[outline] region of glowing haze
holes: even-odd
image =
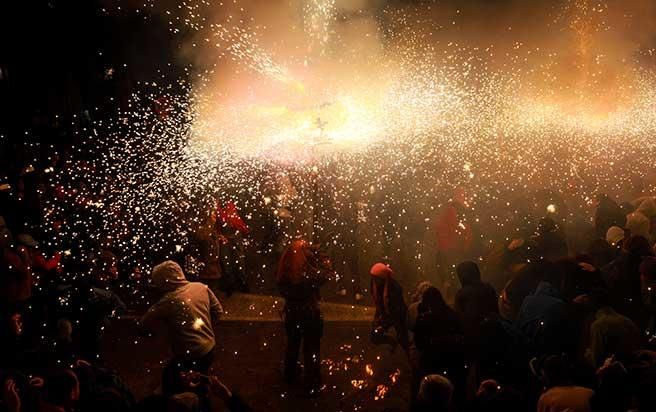
[[[401,7],[383,2],[363,1],[307,0],[299,1],[244,1],[215,5],[187,2],[176,22],[197,32],[187,46],[197,65],[207,71],[194,86],[199,98],[193,136],[204,141],[217,141],[239,155],[301,159],[330,144],[330,150],[358,150],[377,142],[401,139],[434,139],[448,127],[451,140],[488,138],[481,131],[502,128],[504,134],[539,132],[544,128],[581,129],[586,132],[624,134],[652,128],[652,74],[636,63],[643,57],[650,58],[652,51],[644,43],[644,18],[654,14],[648,1],[603,3],[584,0],[513,7],[494,12],[499,21],[483,23],[486,10],[468,10],[468,20],[459,19],[463,11],[452,6],[427,1]],[[448,25],[463,27],[454,32]]]
[[[653,173],[656,91],[653,50],[654,10],[653,1],[459,1],[235,0],[216,2],[201,0],[173,0],[139,5],[140,11],[168,20],[171,34],[180,40],[180,59],[188,63],[189,76],[175,84],[145,84],[128,111],[119,114],[121,122],[98,124],[86,150],[93,151],[92,175],[85,164],[70,173],[88,176],[91,191],[103,195],[94,212],[103,216],[100,234],[112,237],[128,259],[139,260],[169,250],[185,250],[189,234],[203,226],[216,199],[236,199],[248,222],[259,216],[290,216],[276,221],[278,226],[292,227],[286,233],[305,232],[317,201],[322,206],[318,216],[325,231],[353,230],[355,216],[365,222],[369,232],[364,241],[373,256],[383,243],[403,242],[416,270],[424,256],[407,245],[421,243],[411,231],[420,227],[429,230],[436,209],[459,188],[465,193],[472,218],[482,227],[495,228],[479,235],[482,243],[508,236],[526,215],[539,216],[553,203],[559,214],[563,206],[551,198],[543,202],[532,195],[544,189],[561,195],[572,209],[586,207],[597,192],[625,195],[637,177],[648,180]],[[318,199],[314,184],[315,175],[320,175]],[[90,230],[83,221],[74,231]]]

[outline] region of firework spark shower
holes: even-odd
[[[264,204],[270,193],[291,185],[296,209],[310,208],[311,178],[316,173],[325,176],[324,202],[337,206],[356,202],[373,207],[374,221],[384,224],[376,209],[387,210],[380,202],[394,203],[394,210],[420,217],[427,213],[421,204],[447,201],[455,187],[463,187],[474,209],[478,200],[498,199],[523,190],[568,185],[580,205],[587,203],[597,191],[619,192],[621,183],[614,179],[627,159],[640,164],[649,158],[636,152],[653,153],[655,88],[650,45],[645,35],[635,35],[645,26],[643,14],[654,13],[646,2],[596,4],[586,1],[546,2],[536,9],[514,5],[506,14],[498,12],[499,24],[485,24],[486,6],[456,7],[455,3],[309,0],[305,1],[229,2],[180,1],[165,5],[153,2],[143,5],[143,10],[167,21],[191,76],[175,85],[151,84],[134,102],[132,111],[121,114],[126,126],[103,128],[101,139],[110,136],[100,152],[98,168],[110,171],[111,179],[99,176],[97,189],[113,194],[113,207],[134,211],[134,221],[110,229],[125,231],[126,247],[140,243],[145,230],[168,227],[168,221],[178,221],[173,244],[185,244],[184,236],[205,219],[203,209],[220,197],[240,197],[244,209],[286,209],[290,196]],[[308,213],[297,213],[293,219],[308,221]],[[157,115],[152,113],[152,100],[160,107]],[[394,236],[401,237],[404,230],[396,225]],[[328,229],[336,219],[325,216]]]
[[[0,60],[0,162],[0,342],[1,408],[11,412],[179,409],[188,400],[192,410],[408,411],[562,410],[596,412],[653,411],[656,363],[656,92],[656,0],[130,0],[33,0],[8,3],[7,23],[24,22],[21,33],[0,22]]]

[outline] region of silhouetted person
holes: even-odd
[[[394,274],[393,270],[387,265],[383,263],[375,263],[370,270],[371,280],[371,290],[376,310],[372,327],[372,341],[375,343],[386,343],[394,345],[398,342],[407,353],[409,344],[407,325],[407,308],[403,296],[403,290],[400,284],[393,278]],[[391,328],[394,328],[396,333],[396,342],[385,333]]]
[[[320,256],[318,251],[305,240],[296,239],[285,250],[280,260],[277,273],[277,283],[280,291],[285,300],[284,317],[285,329],[287,336],[287,345],[285,355],[285,380],[289,383],[294,382],[298,374],[298,360],[301,344],[303,345],[305,384],[308,395],[317,395],[321,386],[320,364],[321,366],[320,343],[323,332],[323,320],[320,309],[320,287],[328,280],[330,263]]]

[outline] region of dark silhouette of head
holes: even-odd
[[[467,286],[472,284],[481,282],[481,274],[478,265],[474,262],[470,261],[466,261],[457,265],[456,272],[462,286]]]
[[[648,241],[645,237],[638,235],[632,235],[625,240],[623,244],[624,251],[628,253],[629,255],[637,257],[650,256],[653,254]]]
[[[437,288],[433,287],[429,287],[423,294],[421,303],[422,307],[426,310],[435,311],[443,308],[447,306],[441,293]]]

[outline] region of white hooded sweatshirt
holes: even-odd
[[[187,281],[181,268],[178,264],[172,261],[166,261],[154,267],[152,277],[155,286],[167,293],[149,309],[142,319],[142,325],[147,330],[152,330],[157,323],[163,325],[171,345],[172,351],[175,357],[186,359],[198,359],[210,352],[215,347],[215,337],[213,326],[224,312],[219,300],[205,284]]]

